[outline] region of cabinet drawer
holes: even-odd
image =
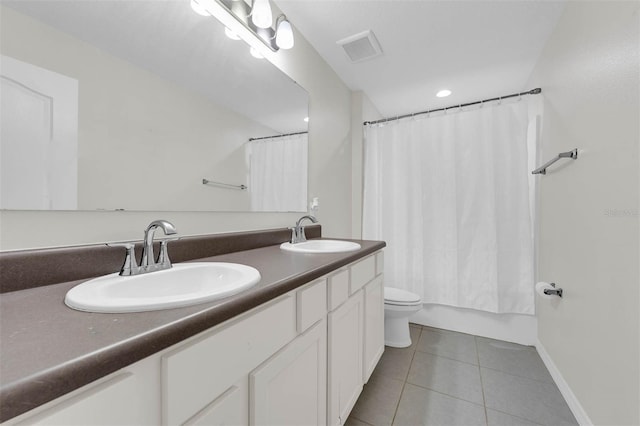
[[[372,255],[356,263],[350,268],[350,294],[354,294],[366,284],[374,278],[376,274],[376,264],[375,255]]]
[[[381,250],[375,254],[376,262],[376,275],[379,275],[383,273],[384,269],[384,254]]]
[[[172,425],[183,423],[216,399],[241,378],[241,376],[254,368],[294,338],[296,334],[296,321],[295,298],[291,295],[287,295],[254,311],[222,328],[209,332],[196,341],[181,347],[163,356],[162,365],[163,423]]]
[[[87,419],[91,419],[94,425],[121,425],[143,423],[147,422],[141,409],[135,399],[131,397],[141,391],[138,386],[136,377],[130,373],[120,373],[111,379],[90,388],[69,399],[62,402],[39,414],[11,424],[28,425],[87,425]]]
[[[328,306],[330,311],[335,309],[344,302],[346,301],[349,295],[349,272],[348,268],[328,277]]]
[[[326,315],[327,307],[327,299],[326,280],[323,279],[304,287],[296,293],[297,301],[297,329],[298,333],[302,333],[311,326]]]

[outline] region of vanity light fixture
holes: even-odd
[[[450,95],[451,95],[452,92],[451,91],[447,89],[444,89],[437,92],[436,96],[440,98],[446,97]]]
[[[292,27],[285,15],[280,15],[276,21],[276,45],[280,48],[285,50],[290,49],[294,46],[294,40]]]
[[[257,41],[262,42],[275,53],[280,49],[291,49],[294,45],[294,38],[292,25],[284,14],[279,15],[273,27],[273,16],[269,0],[254,0],[250,2],[246,0],[190,0],[192,9],[197,13],[204,16],[212,16],[219,20],[226,28],[225,33],[228,37],[236,40],[241,39],[255,47]]]
[[[229,38],[233,40],[241,40],[240,36],[239,36],[234,32],[227,27],[225,27],[225,35]]]
[[[259,28],[270,28],[272,24],[273,17],[271,8],[269,0],[253,0],[253,3],[251,11],[251,19],[254,25]]]
[[[250,49],[250,53],[254,58],[261,59],[265,57],[255,48],[256,47],[251,46]]]
[[[196,0],[190,0],[190,4],[193,11],[202,16],[211,16],[211,15],[205,7]]]

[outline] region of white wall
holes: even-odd
[[[293,49],[268,56],[276,65],[309,92],[310,101],[309,146],[309,197],[320,197],[319,218],[323,226],[323,235],[348,238],[351,234],[350,202],[351,191],[350,92],[333,71],[299,33],[296,33],[296,44]],[[152,219],[163,218],[173,221],[181,235],[188,235],[291,226],[300,213],[198,212],[168,212],[163,210],[150,212],[104,212],[88,211],[70,212],[0,211],[0,250],[6,250],[103,242],[107,241],[141,239],[144,228]],[[153,84],[154,77],[150,74],[145,84]],[[80,115],[84,113],[81,106]]]
[[[559,375],[570,404],[581,422],[603,425],[636,425],[640,423],[640,388],[639,197],[639,103],[640,85],[639,46],[640,2],[568,2],[566,9],[538,62],[528,86],[542,87],[545,98],[541,157],[544,161],[562,151],[580,148],[578,160],[564,160],[549,168],[547,175],[539,177],[540,189],[539,279],[556,283],[565,291],[563,299],[537,301],[539,343],[548,361]]]
[[[364,133],[363,121],[373,121],[383,118],[375,106],[369,99],[364,92],[360,91],[352,92],[351,111],[352,145],[352,189],[351,206],[352,234],[354,238],[361,238],[362,234],[362,212],[363,190]]]
[[[295,30],[295,46],[291,51],[274,53],[262,50],[264,54],[277,66],[308,91],[310,97],[309,106],[309,185],[308,196],[309,200],[318,197],[319,207],[316,215],[322,225],[324,236],[350,238],[352,233],[350,212],[351,198],[351,92],[300,33]]]
[[[198,93],[187,90],[154,74],[111,55],[91,45],[5,7],[2,12],[2,53],[23,62],[55,72],[79,81],[78,103],[80,110],[78,121],[78,210],[189,210],[198,211],[227,210],[236,211],[249,210],[249,191],[236,191],[201,184],[202,178],[237,184],[246,184],[248,172],[245,160],[244,144],[250,136],[272,134],[272,130],[212,102]]]

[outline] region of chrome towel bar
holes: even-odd
[[[239,185],[228,184],[219,182],[212,181],[205,178],[202,179],[202,184],[208,184],[233,189],[245,190],[249,187],[243,184]]]
[[[570,158],[574,160],[578,158],[578,150],[577,148],[571,151],[559,153],[557,156],[540,167],[531,172],[533,174],[541,174],[546,175],[546,169],[551,165],[557,161],[562,158]]]

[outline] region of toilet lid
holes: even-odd
[[[411,292],[395,288],[389,287],[384,287],[384,295],[385,303],[397,305],[413,305],[420,304],[421,300],[419,296]]]

